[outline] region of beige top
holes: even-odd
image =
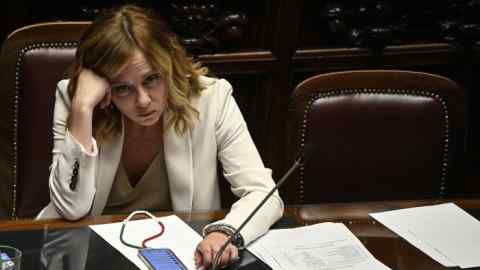
[[[165,163],[163,147],[162,147],[135,187],[132,187],[129,180],[122,162],[120,162],[107,202],[104,214],[118,214],[123,213],[127,214],[136,210],[161,211],[171,211],[172,207],[169,189],[168,176],[167,178]]]

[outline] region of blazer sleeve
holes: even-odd
[[[218,80],[219,88],[217,91],[217,116],[215,130],[218,149],[218,157],[223,166],[225,178],[230,182],[232,191],[239,199],[232,207],[230,211],[224,219],[215,223],[224,223],[237,228],[263,199],[267,194],[275,185],[271,175],[271,170],[264,167],[264,165],[250,135],[245,121],[232,95],[232,86],[225,80]],[[242,230],[240,233],[242,235],[245,245],[258,237],[267,232],[271,225],[283,215],[284,205],[278,193],[277,191],[273,195]]]
[[[70,113],[71,103],[67,90],[68,80],[63,80],[58,83],[56,93],[56,97],[53,124],[53,137],[54,141],[52,153],[53,155],[49,179],[50,200],[59,215],[69,220],[76,220],[81,218],[88,214],[92,206],[95,193],[95,171],[98,155],[98,149],[95,141],[92,137],[94,148],[93,154],[88,154],[67,129],[68,114]]]

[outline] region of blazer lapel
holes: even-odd
[[[99,146],[99,156],[96,177],[96,192],[91,214],[94,215],[101,215],[106,205],[114,178],[118,168],[123,147],[124,135],[124,129],[122,124],[121,136],[117,136],[110,140],[102,142]]]
[[[173,209],[175,211],[191,211],[192,207],[194,182],[193,169],[191,137],[190,129],[188,130],[182,135],[176,134],[174,128],[172,127],[167,128],[166,124],[167,124],[169,117],[168,112],[165,112],[164,118],[164,132],[163,139],[166,169],[169,181],[170,193]]]

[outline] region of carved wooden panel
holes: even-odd
[[[171,28],[177,33],[185,46],[193,53],[197,54],[224,51],[271,49],[273,36],[272,25],[278,6],[272,4],[268,1],[230,1],[208,0],[194,1],[180,0],[162,1],[144,0],[135,2],[139,5],[154,9],[169,23]],[[21,10],[26,14],[15,26],[21,26],[44,21],[69,20],[92,20],[104,9],[130,2],[125,0],[110,0],[104,1],[84,0],[67,2],[59,0],[55,1],[28,1],[11,12],[17,12]]]
[[[200,1],[184,1],[171,1],[167,5],[166,1],[162,4],[156,1],[145,1],[147,5],[151,5],[156,10],[170,23],[171,27],[179,36],[183,43],[192,53],[197,54],[239,51],[258,50],[271,49],[272,31],[272,21],[276,7],[271,5],[268,1],[258,1],[258,2],[206,0]]]
[[[336,0],[328,0],[326,1],[307,1],[301,39],[302,47],[318,46],[325,47],[365,47],[374,50],[382,50],[386,45],[413,43],[440,42],[444,41],[457,43],[468,46],[480,40],[480,20],[478,16],[480,9],[480,1],[476,0],[466,1],[453,0],[447,1],[439,1],[434,4],[426,1],[410,1],[366,0],[358,1]]]

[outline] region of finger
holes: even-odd
[[[197,249],[194,254],[194,258],[195,266],[198,268],[202,266],[203,264],[203,260],[201,252]]]
[[[101,109],[105,109],[106,105],[106,103],[104,99],[101,100],[99,105]]]
[[[238,254],[238,249],[233,245],[229,245],[227,249],[224,252],[224,256],[222,256],[222,261],[221,259],[220,265],[225,266],[227,266],[239,259]]]
[[[212,265],[215,261],[217,266],[222,266],[226,264],[226,257],[227,249],[225,249],[222,254],[221,253],[217,259],[218,251],[216,251],[214,256],[213,257]],[[216,262],[215,260],[216,258]]]
[[[232,248],[230,250],[230,263],[233,262],[237,261],[239,258],[238,249],[237,247],[232,245]]]
[[[220,260],[219,261],[219,265],[225,266],[231,263],[232,261],[232,251],[234,247],[233,245],[229,245],[223,253]]]
[[[101,101],[101,105],[100,105],[102,109],[106,108],[110,105],[111,101],[111,98],[110,91],[107,89],[104,96]]]
[[[210,266],[212,262],[213,256],[213,252],[211,248],[209,247],[201,246],[200,248],[199,246],[199,251],[202,256],[201,260],[202,262],[202,266]]]
[[[101,107],[102,109],[107,108],[109,104],[106,98],[102,99],[101,103]]]
[[[219,251],[219,248],[217,246],[213,246],[212,249],[211,264],[212,266],[214,262],[215,263],[216,258],[218,260],[216,261],[219,266],[221,263],[221,257],[219,258],[217,258],[217,255]]]
[[[111,103],[111,90],[109,87],[107,90],[107,95],[106,93],[107,99],[107,104],[105,105],[109,106]]]

